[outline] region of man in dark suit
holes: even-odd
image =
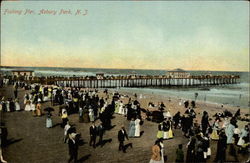
[[[76,138],[77,134],[75,133],[71,133],[69,136],[68,145],[69,149],[69,153],[70,157],[68,161],[70,163],[73,159],[75,163],[77,162],[78,150],[78,142]]]
[[[120,129],[118,133],[119,147],[119,151],[122,150],[123,150],[124,154],[126,151],[126,149],[124,145],[125,137],[128,141],[129,140],[128,137],[128,136],[124,127],[123,125],[121,128],[121,131]]]
[[[97,131],[97,126],[96,128],[94,121],[89,129],[90,133],[90,140],[89,144],[91,147],[93,142],[93,146],[95,149],[96,145],[96,141]]]
[[[99,143],[102,147],[103,145],[103,138],[104,130],[105,132],[103,125],[102,127],[102,123],[100,123],[98,127],[98,131],[97,129],[98,133],[99,139],[98,145]]]

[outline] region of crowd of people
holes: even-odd
[[[103,146],[103,137],[105,132],[113,128],[112,119],[114,114],[121,115],[129,121],[128,133],[123,125],[117,134],[119,143],[118,150],[126,153],[126,146],[133,147],[132,143],[125,145],[124,141],[133,138],[139,138],[141,135],[141,126],[143,123],[142,112],[148,115],[153,115],[141,107],[136,95],[133,100],[127,96],[122,95],[117,92],[113,93],[111,97],[107,89],[104,92],[107,96],[99,98],[99,90],[91,90],[72,87],[64,87],[43,85],[35,84],[31,85],[21,82],[14,82],[14,99],[2,97],[0,105],[0,110],[5,112],[22,111],[31,111],[33,116],[42,116],[46,111],[46,128],[53,128],[52,113],[54,110],[52,106],[59,105],[59,109],[58,116],[60,116],[62,121],[61,126],[63,130],[63,142],[68,144],[69,152],[69,162],[73,160],[76,162],[78,158],[78,147],[81,140],[81,135],[77,131],[70,123],[69,115],[74,114],[79,114],[79,123],[91,123],[89,130],[89,145],[95,148],[99,145]],[[179,144],[176,150],[176,162],[200,162],[204,162],[211,157],[212,152],[216,154],[215,162],[224,162],[226,159],[226,150],[229,145],[230,151],[235,151],[235,145],[239,147],[240,152],[246,152],[249,145],[249,124],[240,130],[237,125],[237,120],[239,117],[239,111],[234,115],[226,115],[217,114],[214,118],[214,123],[209,116],[208,112],[204,111],[200,123],[196,120],[195,103],[192,102],[190,107],[188,101],[184,101],[184,107],[185,111],[183,115],[178,111],[173,117],[170,111],[162,101],[155,106],[151,101],[148,106],[149,108],[158,107],[159,115],[156,116],[159,120],[155,143],[152,147],[152,156],[149,163],[163,163],[165,159],[164,156],[164,140],[175,138],[173,129],[182,131],[184,137],[190,140],[187,144]],[[21,88],[29,91],[23,98],[24,108],[21,108],[18,97],[18,90]],[[217,151],[211,151],[210,144],[212,140],[217,140]],[[43,102],[50,102],[52,107],[42,109]],[[187,148],[186,157],[184,160],[184,155],[183,146]],[[129,98],[128,103],[125,105],[123,98],[125,97]],[[231,152],[237,162],[237,154]],[[96,125],[98,118],[101,122]],[[99,136],[99,142],[95,142]]]
[[[194,107],[190,107],[186,104],[185,106],[186,110],[182,116],[180,112],[178,112],[171,118],[166,118],[158,124],[157,140],[155,144],[152,149],[152,153],[151,162],[165,162],[160,157],[156,157],[156,148],[159,156],[161,153],[160,151],[161,147],[159,144],[160,141],[168,139],[173,138],[172,127],[176,129],[181,129],[184,136],[190,140],[187,145],[186,162],[206,162],[206,160],[210,158],[212,152],[216,153],[216,156],[214,162],[226,162],[226,149],[229,148],[229,154],[235,158],[235,161],[238,161],[238,156],[236,152],[236,146],[238,146],[238,153],[242,153],[247,154],[250,143],[249,128],[249,124],[240,130],[237,124],[237,120],[240,119],[240,109],[236,111],[234,115],[225,109],[223,114],[219,113],[214,116],[214,121],[212,124],[212,118],[209,118],[209,115],[207,111],[204,111],[200,123],[196,120],[196,113]],[[183,144],[179,144],[179,145],[176,151],[176,162],[184,162],[184,153],[182,149]],[[211,151],[210,144],[211,140],[217,140],[217,151]]]

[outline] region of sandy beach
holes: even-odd
[[[20,112],[10,112],[4,113],[4,121],[8,130],[8,138],[11,142],[7,147],[3,148],[3,154],[6,161],[13,163],[30,162],[35,163],[62,162],[67,162],[68,156],[68,145],[63,143],[63,130],[59,124],[61,121],[60,117],[57,115],[59,106],[53,106],[55,110],[52,117],[54,126],[50,129],[45,128],[45,120],[46,116],[38,117],[33,117],[31,112],[22,111]],[[79,162],[116,162],[143,163],[149,162],[151,155],[151,148],[156,138],[158,124],[145,120],[141,127],[141,131],[144,131],[140,138],[131,138],[124,144],[133,143],[133,148],[127,150],[127,153],[118,152],[118,145],[117,134],[121,126],[125,125],[126,130],[128,130],[129,121],[122,115],[114,114],[114,118],[112,120],[112,125],[116,125],[112,130],[106,131],[103,138],[106,142],[103,147],[98,147],[94,149],[88,145],[89,137],[89,127],[92,123],[79,123],[77,113],[69,116],[70,123],[73,124],[81,135],[84,143],[79,147],[78,154]],[[165,104],[166,108],[170,110],[172,116],[179,111],[183,114],[185,111],[184,105],[179,105],[180,100],[172,97],[171,99],[151,94],[137,94],[137,99],[140,103],[142,108],[152,110],[155,108],[148,108],[148,103],[151,102],[155,104],[162,102]],[[167,162],[174,162],[176,156],[175,152],[177,148],[178,144],[183,144],[184,156],[186,158],[186,146],[188,139],[183,136],[180,129],[174,129],[174,138],[169,140],[164,140],[164,146],[165,154],[167,157]],[[214,119],[213,115],[218,112],[222,112],[226,109],[234,114],[238,108],[236,107],[225,105],[222,109],[220,105],[219,105],[197,101],[195,111],[197,115],[196,120],[200,123],[203,111],[207,111],[210,118]],[[9,86],[0,89],[0,96],[13,97],[13,86]],[[130,97],[135,100],[134,94],[128,91],[118,89],[118,93],[129,96],[121,98],[121,99],[125,105]],[[212,157],[206,161],[208,162],[213,162],[215,157],[217,141],[211,140]],[[18,96],[22,110],[23,108],[23,98],[26,91],[20,88]],[[245,162],[248,158],[248,156],[239,154],[238,158],[241,162]],[[229,162],[234,162],[234,157],[228,155],[228,148],[226,160]],[[241,129],[247,122],[238,121],[239,128]],[[110,99],[116,90],[112,89],[108,91]],[[98,94],[101,97],[106,97],[101,88]],[[50,106],[50,101],[42,104],[43,109],[48,106]],[[248,113],[248,109],[241,109],[241,114],[243,115]],[[98,123],[99,119],[95,122]],[[107,142],[111,139],[111,142]]]

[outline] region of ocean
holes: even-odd
[[[240,76],[240,83],[236,84],[219,86],[211,86],[205,87],[208,89],[202,89],[199,87],[186,88],[181,87],[175,88],[168,87],[148,88],[120,88],[129,91],[139,94],[148,93],[152,94],[161,95],[165,97],[172,97],[184,99],[188,99],[192,100],[195,98],[193,94],[198,93],[197,100],[206,102],[210,103],[214,103],[227,105],[238,106],[242,108],[248,108],[248,110],[250,106],[249,93],[250,89],[249,84],[249,72],[237,72],[229,71],[231,72],[223,71],[186,71],[193,75],[203,75],[209,73],[213,75],[227,75],[232,74]],[[168,70],[148,70],[124,69],[109,69],[87,68],[61,68],[39,67],[22,67],[22,69],[29,70],[34,70],[36,76],[94,76],[98,73],[103,73],[106,75],[111,75],[115,76],[120,75],[129,75],[133,74],[144,75],[165,75]],[[9,67],[7,68],[1,68],[1,72],[8,73],[14,69],[20,69],[20,67]]]

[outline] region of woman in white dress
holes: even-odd
[[[123,103],[124,102],[120,101],[119,108],[119,110],[118,114],[120,114],[124,115]]]
[[[135,137],[140,137],[140,121],[141,121],[138,116],[137,119],[135,121]]]
[[[15,109],[16,111],[20,111],[21,109],[20,110],[20,105],[18,99],[16,99],[15,102]]]
[[[92,108],[90,108],[89,111],[89,118],[91,122],[94,122],[94,113]]]
[[[23,110],[27,111],[31,111],[31,109],[30,100],[26,100],[26,102],[25,109]]]

